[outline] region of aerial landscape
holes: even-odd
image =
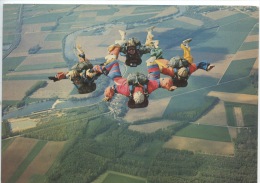
[[[55,182],[132,183],[146,183],[235,182],[257,182],[258,77],[259,47],[259,8],[252,6],[203,6],[141,5],[31,4],[3,4],[2,85],[2,155],[1,182],[6,183],[50,183]],[[86,94],[78,94],[76,88],[69,79],[54,82],[47,78],[59,72],[68,72],[78,61],[76,46],[81,45],[87,57],[93,65],[104,64],[109,45],[120,39],[119,30],[125,30],[127,38],[136,37],[143,43],[146,39],[147,27],[155,26],[153,31],[154,39],[159,40],[165,58],[169,60],[175,56],[182,56],[180,45],[186,38],[193,38],[190,44],[194,62],[206,61],[216,66],[208,72],[199,70],[190,76],[186,87],[179,87],[173,91],[158,89],[149,96],[149,105],[144,108],[129,109],[127,105],[127,98],[117,94],[111,101],[104,101],[104,90],[114,83],[103,74],[95,81],[97,90]],[[136,72],[147,74],[146,60],[151,57],[146,53],[142,57],[143,62],[136,67],[125,66],[123,54],[118,58],[121,71],[123,76]]]

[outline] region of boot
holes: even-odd
[[[190,46],[188,45],[190,41],[191,43],[192,39],[193,38],[189,38],[185,40],[181,43],[186,47]]]
[[[156,26],[152,26],[147,28],[147,32],[153,31],[153,30],[155,27]]]
[[[59,81],[58,80],[58,78],[57,78],[53,76],[52,76],[47,77],[51,80],[53,80],[53,82]]]

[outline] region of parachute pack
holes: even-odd
[[[189,63],[186,59],[179,57],[172,57],[169,62],[169,65],[174,68],[189,67]]]
[[[130,91],[130,94],[128,103],[128,107],[131,108],[140,108],[147,107],[148,105],[148,99],[149,95],[148,92],[147,85],[149,81],[147,76],[141,73],[133,73],[128,75],[127,79]],[[133,97],[134,87],[136,87],[137,86],[142,86],[145,98],[143,102],[140,104],[135,104]]]
[[[139,72],[135,73],[130,73],[127,78],[128,84],[131,85],[135,86],[142,85],[140,86],[146,85],[147,85],[147,84],[149,81],[147,76],[141,73],[137,73]]]

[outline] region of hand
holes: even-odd
[[[171,86],[169,90],[170,91],[174,91],[176,88],[177,90],[177,86]]]
[[[103,101],[107,101],[107,102],[111,100],[111,98],[107,97],[103,98]]]
[[[53,82],[59,81],[57,80],[59,79],[53,76],[49,76],[51,77],[47,77],[51,80],[53,80]]]
[[[215,67],[216,66],[211,64],[207,67],[207,71],[209,71]]]
[[[93,69],[89,69],[86,71],[86,75],[90,78],[93,78],[96,74],[94,70]]]

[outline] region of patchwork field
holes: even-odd
[[[51,166],[59,153],[62,149],[65,143],[66,142],[53,142],[49,141],[44,147],[27,168],[20,178],[18,179],[17,183],[20,183],[29,182],[30,178],[34,175],[44,175],[48,170]]]
[[[2,98],[5,100],[21,100],[25,95],[26,91],[30,89],[37,81],[35,80],[25,80],[21,81],[11,80],[9,81],[3,81],[3,86],[2,90],[3,94]]]
[[[107,171],[96,179],[93,183],[113,183],[117,182],[124,183],[145,183],[147,182],[146,179],[145,179],[141,177],[133,176],[126,174],[121,173],[113,171]]]
[[[248,50],[238,51],[235,56],[234,59],[235,60],[239,60],[253,58],[257,58],[258,56],[259,51],[258,49],[254,49],[252,50]]]
[[[212,96],[217,97],[224,101],[233,102],[249,104],[253,104],[257,105],[258,103],[258,96],[256,95],[240,94],[235,93],[231,93],[221,92],[212,91],[208,93],[208,96]]]
[[[220,102],[206,114],[196,121],[195,123],[202,124],[215,125],[226,126],[227,124],[226,113],[224,103],[223,101],[218,101]]]
[[[132,130],[145,133],[151,133],[157,131],[157,130],[166,128],[171,125],[173,125],[176,123],[169,120],[163,120],[159,122],[147,123],[149,124],[135,125],[131,125],[130,124],[129,129]]]
[[[70,80],[63,80],[56,82],[50,81],[50,80],[46,82],[48,83],[46,87],[42,88],[41,88],[34,93],[29,97],[34,98],[50,98],[58,96],[60,98],[67,98],[72,90],[73,90],[74,86],[71,82]]]
[[[163,98],[165,99],[155,100],[150,100],[149,103],[148,107],[144,108],[133,109],[128,111],[124,118],[126,121],[131,123],[137,121],[141,120],[145,120],[157,117],[162,117],[163,114],[170,100],[169,98]]]
[[[196,72],[192,73],[192,76],[204,76],[218,78],[220,79],[224,74],[225,73],[225,69],[222,68],[227,68],[232,61],[234,55],[232,54],[226,55],[213,53],[197,52],[196,52],[194,57],[196,57],[196,62],[202,60],[206,60],[215,66],[211,71],[207,72],[206,72],[203,70],[197,70]]]
[[[234,11],[224,10],[219,10],[221,11],[216,11],[210,12],[206,14],[203,15],[206,16],[214,20],[216,20],[224,18],[238,13],[239,12]]]
[[[53,77],[56,73],[61,72],[67,72],[68,70],[68,68],[59,68],[55,69],[46,69],[42,70],[28,71],[16,72],[12,72],[5,75],[7,76],[11,76],[28,75],[43,74],[50,74],[50,76],[52,75]],[[46,79],[48,79],[47,76]]]
[[[16,132],[26,129],[36,127],[37,123],[38,121],[39,123],[39,119],[32,119],[27,117],[25,118],[12,118],[7,120],[9,121],[11,126],[12,132]]]
[[[179,21],[180,21],[194,25],[198,26],[202,26],[203,25],[203,21],[196,19],[188,17],[182,16],[175,19]]]
[[[252,42],[259,41],[259,35],[251,35],[247,36],[247,37],[244,42]]]
[[[46,32],[41,32],[37,33],[29,34],[24,34],[21,39],[21,41],[17,48],[13,51],[11,52],[9,56],[11,57],[15,57],[28,56],[28,50],[33,47],[37,45],[38,43],[41,47],[41,45],[44,41],[45,37],[49,34]]]
[[[4,152],[2,155],[2,167],[5,167],[3,168],[2,169],[2,179],[1,177],[2,182],[7,182],[8,179],[13,175],[17,168],[19,166],[29,153],[30,151],[38,141],[38,140],[26,138],[19,137],[15,139]]]
[[[163,147],[166,148],[170,148],[182,150],[187,150],[201,153],[210,154],[222,155],[233,156],[234,154],[234,146],[232,142],[222,142],[206,140],[193,138],[181,137],[173,136],[169,141],[165,143]]]
[[[41,28],[47,26],[54,26],[55,24],[55,22],[50,22],[46,23],[32,24],[25,24],[23,25],[23,29],[22,33],[25,34],[32,33],[41,32]]]
[[[60,62],[64,62],[64,60],[62,54],[63,53],[49,53],[47,54],[34,54],[29,56],[22,62],[21,67],[23,64],[23,66],[27,65],[44,64],[55,63]]]

